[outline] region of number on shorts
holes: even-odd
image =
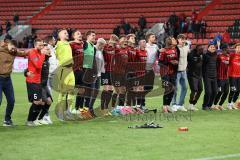
[[[34,100],[38,99],[37,98],[37,94],[32,95],[34,96]]]

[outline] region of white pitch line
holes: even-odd
[[[240,157],[240,153],[238,154],[231,154],[219,156],[212,157],[208,157],[196,159],[191,159],[194,160],[223,160],[229,158],[236,158]]]

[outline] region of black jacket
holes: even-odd
[[[188,72],[188,76],[192,77],[201,78],[202,76],[202,67],[203,59],[202,54],[197,53],[197,50],[195,49],[190,52],[192,53],[189,53],[188,58],[188,68],[187,66],[188,70],[187,70]]]
[[[203,77],[206,78],[216,78],[217,76],[217,54],[216,52],[214,53],[207,52],[207,53],[203,55],[203,65],[202,69]]]

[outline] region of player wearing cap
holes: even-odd
[[[212,106],[217,93],[217,58],[216,47],[213,42],[210,42],[208,46],[207,53],[203,55],[203,78],[205,94],[204,95],[204,99],[202,107],[203,110],[211,110],[211,108]]]
[[[58,65],[57,78],[58,82],[59,82],[57,87],[56,88],[58,92],[59,90],[58,102],[58,106],[57,104],[56,111],[57,117],[61,120],[73,119],[71,112],[71,110],[73,107],[73,103],[74,97],[73,92],[75,85],[75,79],[72,66],[73,66],[72,50],[70,45],[68,41],[69,37],[68,33],[66,29],[61,29],[58,34],[59,40],[56,45],[56,56],[58,60],[59,64]]]
[[[112,97],[113,91],[113,85],[111,76],[112,72],[112,64],[113,58],[115,55],[116,50],[116,46],[119,40],[119,38],[115,35],[111,35],[109,40],[107,44],[105,46],[103,50],[104,65],[105,71],[104,73],[101,73],[101,85],[103,86],[103,90],[101,94],[101,108],[103,111],[105,115],[109,114],[108,110],[107,110]]]
[[[31,74],[31,76],[27,76],[26,79],[28,96],[29,102],[31,102],[32,103],[30,108],[26,124],[28,126],[33,126],[40,125],[38,121],[36,121],[37,118],[42,108],[42,95],[41,78],[42,66],[45,59],[45,55],[41,53],[41,51],[43,47],[43,41],[40,39],[36,39],[34,43],[34,46],[35,48],[31,50],[28,56],[28,69],[27,69]]]
[[[229,77],[230,87],[230,91],[228,99],[228,104],[227,108],[231,110],[232,109],[237,109],[234,103],[236,103],[237,100],[239,96],[240,90],[240,43],[237,43],[235,46],[235,53],[231,53],[230,55],[229,66]]]
[[[229,91],[229,80],[228,73],[229,63],[229,59],[228,46],[225,44],[223,44],[221,53],[217,55],[217,75],[218,91],[217,96],[216,96],[214,101],[214,105],[212,108],[212,109],[219,110],[224,110],[224,107],[222,106],[226,99],[228,95]]]

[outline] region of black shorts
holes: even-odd
[[[236,78],[230,77],[229,80],[230,86],[230,90],[234,92],[239,91],[240,91],[240,78]]]
[[[43,87],[42,88],[42,98],[43,102],[47,102],[48,98],[49,98],[53,101],[50,91],[48,87],[49,86],[45,86]]]
[[[148,91],[153,89],[154,84],[155,74],[153,70],[149,70],[145,72],[144,81],[143,80],[144,86],[144,90],[148,90]]]
[[[101,85],[112,85],[111,72],[107,72],[105,73],[101,73]]]
[[[84,71],[82,70],[76,70],[74,71],[75,81],[75,86],[78,87],[82,86],[84,84],[83,81]]]
[[[229,90],[229,80],[228,79],[222,80],[218,79],[217,81],[218,87],[218,92],[222,92],[226,90]]]
[[[28,98],[29,102],[38,101],[42,99],[42,89],[41,84],[32,83],[28,83],[27,81],[27,88]]]
[[[130,88],[140,86],[144,86],[145,84],[145,75],[143,74],[140,75],[136,73],[133,74],[129,76],[127,76],[127,81],[126,79],[127,85],[127,87]]]
[[[122,74],[112,74],[112,82],[114,87],[121,87],[126,85],[126,76]]]

